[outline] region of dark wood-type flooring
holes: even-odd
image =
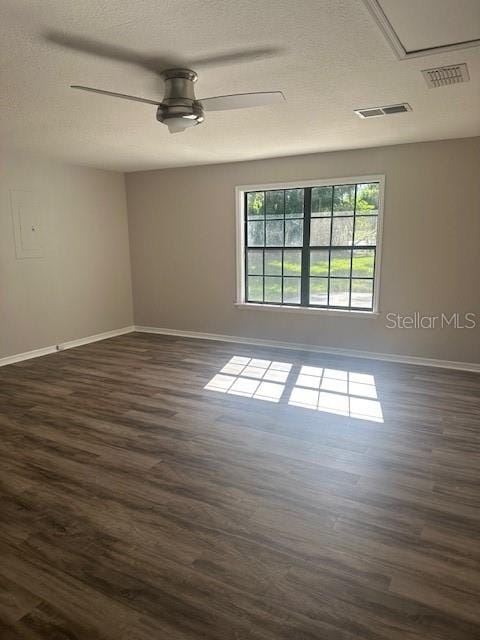
[[[223,343],[139,334],[128,335],[0,368],[0,640],[32,639],[77,640],[474,640],[480,638],[480,377],[476,374]],[[294,388],[301,366],[335,370],[330,378],[342,381],[342,372],[352,372],[351,381],[373,381],[384,422],[289,405],[289,399],[303,397]],[[292,365],[279,402],[203,389],[233,357],[278,361]],[[279,388],[264,386],[258,397]],[[241,369],[236,359],[230,373]],[[256,386],[248,381],[246,395]]]

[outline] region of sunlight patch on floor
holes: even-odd
[[[214,376],[205,387],[204,389],[272,402],[278,402],[282,396],[289,373],[292,367],[290,363],[279,362],[238,356],[234,356],[222,369],[220,373]]]
[[[353,418],[379,422],[383,422],[383,413],[377,394],[374,375],[337,369],[301,366],[288,400],[290,406],[310,409]],[[208,383],[204,388],[207,390],[277,403],[281,400],[289,377],[292,373],[292,363],[238,356],[234,356],[225,365]]]
[[[381,405],[377,398],[377,393],[374,375],[358,373],[343,370],[302,366],[289,399],[289,405],[312,409],[359,419],[383,422],[383,415]]]

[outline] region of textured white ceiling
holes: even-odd
[[[1,77],[0,142],[3,146],[47,154],[70,162],[125,171],[187,165],[204,164],[341,149],[480,135],[480,48],[473,48],[399,62],[362,0],[81,0],[0,0],[0,71]],[[133,65],[75,52],[47,42],[43,36],[49,29],[123,46],[151,56],[164,55],[182,61],[256,48],[279,48],[277,55],[243,63],[198,67],[197,96],[280,89],[285,93],[287,104],[241,111],[209,113],[205,123],[182,134],[170,135],[166,127],[155,121],[155,107],[71,90],[69,84],[82,84],[153,98],[162,97],[162,83],[154,73]],[[467,61],[472,82],[429,91],[419,70],[424,68]],[[353,114],[353,109],[406,101],[414,108],[411,113],[363,121]]]

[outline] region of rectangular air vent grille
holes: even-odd
[[[452,65],[422,70],[422,73],[429,88],[434,88],[456,84],[469,81],[469,75],[467,65],[463,62],[462,64]]]
[[[409,104],[405,103],[400,104],[390,105],[379,107],[370,108],[364,109],[358,109],[353,111],[360,117],[363,118],[377,117],[381,116],[390,115],[407,112],[412,110]]]

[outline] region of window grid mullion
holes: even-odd
[[[301,276],[301,306],[309,306],[310,300],[309,301],[310,267],[310,234],[311,212],[311,195],[312,187],[304,188],[304,206],[303,229],[303,236]]]
[[[328,268],[327,291],[327,307],[331,306],[330,305],[330,283],[331,259],[332,246],[333,228],[333,213],[335,194],[335,185],[332,188],[332,197],[330,215],[330,226],[329,249],[329,261]]]
[[[352,305],[352,279],[353,257],[353,251],[355,231],[356,212],[357,192],[357,184],[355,184],[354,195],[353,224],[351,242],[350,259],[349,282],[349,303],[348,305],[350,309]]]
[[[376,247],[375,245],[374,252],[373,268],[372,287],[372,309],[375,301],[376,279],[375,276],[376,270],[376,266],[377,254]],[[378,231],[378,216],[377,218],[377,233]]]

